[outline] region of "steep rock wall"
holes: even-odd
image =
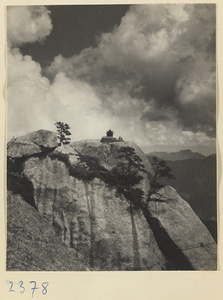
[[[108,186],[104,182],[97,178],[90,182],[85,182],[77,179],[69,175],[69,171],[64,162],[48,157],[41,159],[37,157],[32,157],[25,160],[23,175],[32,182],[34,191],[34,197],[36,206],[40,214],[53,224],[57,234],[61,236],[63,243],[68,246],[74,248],[85,257],[89,267],[95,270],[157,270],[165,268],[165,260],[158,247],[149,226],[140,210],[135,212],[132,221],[129,211],[129,204],[125,198],[116,194],[116,189]]]
[[[82,255],[87,267],[92,270],[137,270],[190,269],[201,270],[216,269],[216,245],[210,237],[206,228],[191,209],[171,187],[167,187],[150,196],[150,200],[147,206],[147,196],[150,189],[150,177],[153,171],[145,155],[138,146],[130,142],[101,143],[97,141],[84,141],[76,142],[69,146],[58,147],[56,143],[56,134],[41,130],[16,139],[8,144],[8,187],[14,194],[21,194],[26,202],[32,205],[44,220],[53,226],[57,236],[68,249],[73,247],[74,262]],[[124,159],[117,156],[121,147],[131,147],[141,159],[147,173],[139,172],[143,179],[136,185],[144,193],[141,205],[143,212],[139,209],[133,208],[114,183],[108,175],[113,168]],[[77,172],[80,155],[95,162],[94,157],[99,163],[93,171],[89,173],[89,166]],[[78,270],[76,263],[66,269]],[[104,177],[100,175],[97,168],[101,168]],[[11,219],[10,211],[13,207],[9,205],[9,215]],[[86,176],[80,173],[84,170]]]
[[[76,152],[85,155],[92,156],[97,158],[102,166],[104,166],[107,170],[111,170],[118,162],[123,161],[123,159],[117,157],[119,156],[119,150],[124,147],[130,147],[134,149],[136,153],[141,159],[146,171],[146,173],[139,172],[143,178],[137,186],[145,193],[143,198],[146,203],[148,192],[150,188],[150,178],[154,172],[146,156],[143,152],[135,143],[131,142],[122,142],[102,143],[97,140],[83,140],[85,141],[72,142],[71,147],[75,149]]]
[[[70,271],[74,270],[85,271],[89,270],[86,265],[85,260],[82,256],[73,249],[67,247],[62,244],[60,238],[56,236],[53,226],[44,218],[33,207],[26,203],[20,195],[16,195],[11,192],[8,192],[7,209],[8,213],[7,228],[7,258],[6,262],[8,271]]]
[[[153,230],[154,234],[159,245],[168,258],[169,262],[172,262],[172,268],[196,270],[217,270],[217,247],[215,242],[211,235],[205,226],[193,211],[188,203],[181,198],[171,186],[165,186],[159,190],[156,194],[151,195],[145,214],[150,225]]]

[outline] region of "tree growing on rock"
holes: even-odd
[[[69,144],[71,139],[70,138],[69,136],[71,135],[70,128],[68,124],[66,123],[60,122],[60,121],[55,123],[57,130],[57,137],[59,142],[58,143],[59,147],[60,146],[64,144]]]
[[[133,186],[138,185],[143,177],[138,173],[141,172],[146,173],[145,168],[140,157],[136,153],[135,149],[131,147],[127,146],[126,147],[122,147],[117,150],[118,154],[116,158],[120,160],[116,166],[111,171],[116,181],[116,185],[119,188],[120,192],[124,194],[129,201],[131,206],[139,206],[142,196],[143,192],[139,189]]]
[[[116,158],[120,160],[116,166],[111,171],[114,178],[119,191],[125,196],[129,203],[130,214],[132,227],[133,243],[134,268],[134,269],[139,271],[140,267],[140,258],[137,229],[135,224],[134,213],[134,209],[137,209],[141,207],[142,198],[144,193],[141,189],[134,186],[140,183],[140,182],[143,177],[140,172],[146,173],[145,167],[142,162],[142,160],[136,153],[135,149],[131,147],[127,146],[128,147],[122,147],[117,150],[118,154]]]
[[[159,181],[160,178],[173,179],[175,179],[174,175],[171,173],[171,169],[168,165],[167,167],[167,163],[165,160],[161,160],[156,157],[153,157],[152,160],[152,167],[154,171],[154,174],[151,181],[151,185],[152,189],[156,189],[161,187],[162,186]]]

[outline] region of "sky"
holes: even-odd
[[[8,139],[41,129],[56,131],[55,122],[59,121],[69,123],[72,141],[87,139],[100,139],[110,127],[118,139],[119,135],[126,141],[134,141],[146,152],[155,151],[178,151],[182,149],[189,149],[200,152],[206,155],[215,152],[216,108],[215,47],[215,4],[168,4],[148,5],[117,5],[32,6],[14,6],[8,7],[7,17],[8,61],[7,97],[8,109]]]

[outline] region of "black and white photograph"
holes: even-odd
[[[218,271],[217,251],[218,237],[216,118],[216,3],[144,4],[28,5],[10,5],[6,6],[7,24],[7,169],[7,222],[6,271],[164,271]],[[46,288],[43,284],[43,295]]]

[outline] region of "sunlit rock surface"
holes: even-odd
[[[189,204],[185,201],[177,194],[176,190],[169,186],[165,186],[158,191],[157,194],[152,195],[148,204],[148,220],[159,242],[160,247],[164,247],[171,241],[174,245],[174,249],[170,247],[169,252],[170,257],[174,260],[176,260],[177,253],[181,253],[185,259],[184,263],[186,268],[198,270],[215,270],[217,267],[217,250],[216,243],[207,229],[191,208]],[[161,236],[163,233],[163,238],[161,241]],[[176,252],[174,258],[174,250]],[[184,260],[182,258],[179,262]]]
[[[145,155],[139,147],[131,142],[122,142],[103,143],[98,140],[92,140],[75,142],[70,145],[57,146],[56,133],[42,130],[15,139],[8,144],[8,232],[7,269],[12,270],[81,270],[85,269],[96,270],[201,270],[216,269],[216,245],[206,228],[186,202],[170,187],[164,187],[156,194],[151,195],[147,206],[147,197],[150,190],[150,179],[153,173],[151,166]],[[140,172],[142,178],[137,187],[143,192],[142,199],[142,208],[131,210],[129,201],[120,192],[107,175],[106,180],[97,175],[88,179],[89,168],[85,169],[84,176],[75,169],[78,165],[80,157],[97,160],[99,168],[108,175],[111,170],[124,158],[119,158],[119,150],[123,147],[131,147],[142,160],[146,173]],[[54,256],[59,259],[55,265],[50,257],[50,246]],[[64,255],[59,258],[59,251],[65,251],[68,258],[63,265]],[[28,254],[29,259],[22,263],[22,251]],[[45,257],[46,262],[37,264],[38,257]],[[34,237],[38,231],[40,231],[37,242]],[[17,236],[12,228],[19,228]],[[55,248],[55,243],[60,246]]]
[[[31,155],[42,152],[43,151],[50,148],[57,147],[57,138],[56,133],[50,131],[44,130],[40,130],[38,131],[29,133],[23,136],[16,138],[15,138],[8,143],[7,148],[7,156],[13,158],[18,158]]]
[[[7,236],[7,270],[12,271],[71,271],[73,270],[88,271],[84,258],[73,249],[62,245],[60,238],[56,236],[54,229],[49,222],[42,217],[35,209],[24,201],[21,196],[12,194],[11,192],[8,192],[8,213]]]

